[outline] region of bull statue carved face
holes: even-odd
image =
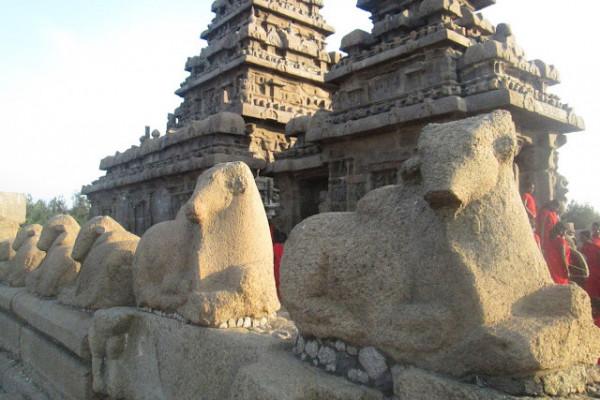
[[[195,190],[191,198],[184,206],[184,211],[187,219],[196,224],[202,224],[208,221],[212,215],[216,215],[227,208],[231,204],[235,197],[245,193],[249,180],[254,178],[248,166],[241,162],[230,163],[220,164],[207,171],[212,173],[203,173],[198,179]]]
[[[53,217],[45,223],[36,247],[43,251],[47,251],[54,246],[65,246],[72,247],[79,232],[80,227],[74,218],[68,215],[59,214]]]
[[[13,242],[12,246],[13,250],[18,251],[21,246],[31,237],[38,236],[42,233],[42,226],[38,224],[31,224],[33,225],[28,225],[21,228],[18,232]]]
[[[96,216],[87,221],[81,228],[73,246],[72,257],[75,261],[83,262],[98,238],[106,232],[117,230],[122,231],[124,230],[118,223],[108,216]]]
[[[453,123],[441,125],[431,125],[425,128],[419,140],[420,169],[425,189],[424,198],[433,209],[449,208],[458,213],[472,202],[480,200],[496,186],[501,172],[513,170],[504,166],[512,163],[517,147],[516,137],[510,132],[514,132],[514,127],[506,124],[512,124],[509,119],[500,118],[504,110],[489,114],[483,127],[479,124],[471,129],[465,128],[454,130],[447,128]]]

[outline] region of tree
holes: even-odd
[[[26,224],[34,224],[36,223],[42,225],[52,216],[48,206],[45,201],[40,199],[35,202],[30,194],[27,194],[26,199]]]
[[[86,196],[79,193],[74,193],[72,197],[72,207],[69,212],[77,221],[82,226],[89,218],[90,211],[91,207],[90,203]]]
[[[74,217],[81,226],[88,220],[90,209],[90,204],[86,197],[80,193],[74,193],[72,197],[72,207],[69,208],[63,196],[59,196],[52,198],[48,203],[40,199],[35,202],[29,193],[26,197],[26,220],[25,224],[38,224],[43,225],[52,217],[59,214],[68,214]]]
[[[565,212],[561,215],[561,220],[567,222],[573,222],[576,230],[583,229],[589,229],[592,222],[600,221],[600,215],[589,203],[580,203],[573,200],[567,205]]]

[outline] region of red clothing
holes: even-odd
[[[560,284],[568,284],[568,272],[564,265],[561,253],[561,249],[564,248],[565,250],[567,265],[570,264],[570,249],[565,239],[559,236],[548,242],[546,247],[545,258],[551,275],[555,283]]]
[[[279,289],[280,285],[280,264],[283,253],[284,247],[281,243],[276,243],[273,245],[274,259],[274,273],[278,298],[281,298]]]
[[[529,193],[523,193],[522,195],[522,199],[526,208],[530,211],[534,218],[534,220],[537,214],[536,205],[534,197]]]
[[[592,236],[593,243],[598,246],[600,247],[600,238],[595,236]]]
[[[534,238],[538,246],[538,248],[541,248],[541,241],[540,236],[536,233],[534,231]]]
[[[585,255],[589,270],[589,276],[586,281],[585,288],[590,297],[600,297],[600,247],[594,243],[585,243],[580,251]]]
[[[556,224],[558,221],[558,216],[556,212],[549,210],[545,208],[542,208],[539,213],[537,217],[537,232],[540,236],[543,244],[543,250],[546,251],[545,247],[547,246],[550,241],[550,236],[549,234],[551,230]]]

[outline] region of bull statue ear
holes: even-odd
[[[421,160],[420,156],[414,156],[404,162],[400,169],[400,173],[403,180],[406,181],[419,176],[421,167]]]
[[[57,225],[53,228],[59,233],[62,233],[66,231],[66,229],[64,225]]]
[[[105,233],[106,232],[106,228],[104,226],[100,226],[95,228],[95,232],[97,235],[101,235]]]
[[[499,138],[495,140],[493,145],[495,154],[497,159],[502,163],[510,162],[514,157],[517,149],[517,145],[516,140],[513,136],[507,135]]]
[[[235,195],[237,195],[241,194],[245,191],[246,185],[246,183],[244,177],[237,175],[229,178],[227,184],[228,189]]]
[[[35,234],[37,233],[33,230],[31,230],[27,232],[27,236],[30,237],[37,235]]]

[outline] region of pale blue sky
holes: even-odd
[[[97,169],[101,158],[137,144],[146,124],[164,133],[167,115],[181,102],[173,93],[187,75],[183,68],[187,57],[196,55],[205,44],[198,36],[214,16],[210,11],[212,0],[85,0],[0,0],[0,175],[0,190],[30,193],[36,198],[48,199],[56,195],[69,196],[104,173]],[[600,108],[598,79],[596,75],[596,20],[600,6],[595,0],[498,0],[498,4],[483,10],[483,14],[494,23],[509,22],[529,59],[539,58],[558,67],[564,81],[553,90],[586,119],[587,132],[569,135],[569,142],[561,151],[561,171],[571,182],[571,198],[592,203],[600,211],[600,196],[595,165],[599,144]],[[337,49],[342,35],[356,28],[369,29],[368,15],[356,9],[354,0],[325,0],[324,16],[338,31],[329,41],[331,49]]]

